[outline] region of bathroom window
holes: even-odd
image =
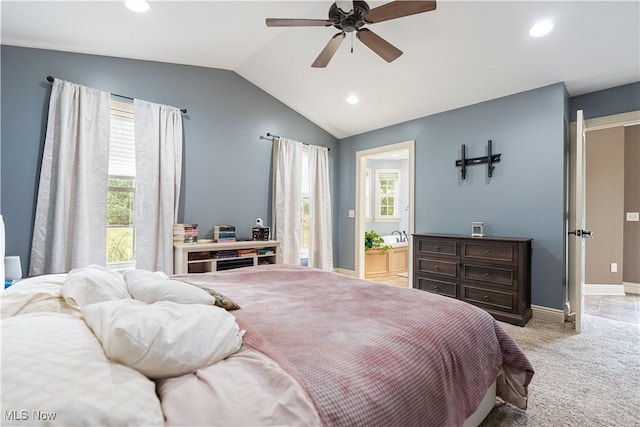
[[[399,208],[400,196],[400,169],[376,169],[376,200],[375,217],[376,221],[380,221],[391,220],[395,221],[399,220],[400,214]]]

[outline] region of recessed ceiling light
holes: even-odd
[[[356,95],[351,95],[346,98],[346,101],[351,104],[356,104],[360,101],[359,100]]]
[[[147,11],[150,7],[149,3],[145,0],[126,0],[125,4],[127,8],[133,11],[138,12],[143,12]]]
[[[530,28],[529,34],[533,37],[541,37],[546,35],[551,32],[553,28],[553,24],[548,20],[544,20],[537,23]]]

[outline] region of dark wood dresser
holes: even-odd
[[[531,317],[531,239],[490,237],[472,237],[460,235],[434,234],[413,234],[414,259],[413,270],[413,284],[415,288],[459,299],[485,309],[497,319],[523,327]]]

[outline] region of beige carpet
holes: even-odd
[[[481,427],[514,426],[613,426],[640,427],[640,328],[634,324],[614,321],[585,314],[583,334],[575,334],[570,325],[564,325],[536,320],[531,320],[525,328],[500,323],[527,354],[536,372],[529,387],[529,406],[526,412],[500,402],[482,423]]]

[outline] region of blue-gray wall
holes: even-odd
[[[564,210],[565,204],[564,185],[565,113],[568,102],[564,85],[560,83],[538,89],[414,120],[341,140],[338,159],[341,188],[338,210],[338,232],[342,236],[339,261],[342,268],[354,269],[353,240],[355,221],[342,214],[355,207],[355,162],[357,151],[415,139],[415,232],[470,234],[472,221],[485,221],[485,233],[489,235],[533,238],[532,303],[538,305],[560,309],[566,300],[564,248],[565,236]],[[496,164],[492,179],[488,179],[486,165],[468,167],[466,181],[460,178],[460,169],[453,166],[461,154],[460,144],[466,144],[468,158],[485,156],[488,140],[493,140],[493,152],[501,154],[501,162]]]
[[[28,266],[36,196],[51,85],[45,81],[47,75],[114,93],[188,109],[188,114],[184,116],[184,152],[182,198],[179,221],[199,224],[201,237],[211,237],[211,228],[217,224],[235,224],[239,235],[249,236],[257,216],[269,221],[269,206],[271,143],[258,137],[269,132],[308,143],[330,147],[330,173],[333,195],[337,191],[335,175],[336,139],[331,135],[234,72],[216,69],[24,48],[1,45],[1,205],[6,227],[6,254],[22,256],[24,271]]]
[[[575,109],[584,108],[587,119],[640,109],[640,82],[569,99],[562,83],[410,121],[337,141],[335,138],[233,72],[206,68],[3,46],[1,50],[1,207],[7,229],[7,254],[28,259],[50,86],[44,79],[48,75],[124,95],[189,109],[184,119],[184,176],[180,220],[199,223],[209,236],[214,224],[231,223],[248,232],[256,217],[268,218],[271,145],[257,138],[269,131],[306,142],[331,147],[330,166],[334,210],[334,255],[336,267],[354,269],[354,222],[346,213],[355,206],[355,154],[360,150],[411,140],[416,140],[415,231],[469,234],[471,221],[485,221],[487,234],[533,238],[532,303],[560,309],[566,300],[565,270],[566,174],[567,121],[575,119]],[[493,140],[494,152],[502,155],[501,162],[496,165],[493,178],[486,179],[486,165],[469,167],[465,182],[453,162],[460,157],[460,144],[467,144],[467,157],[484,156],[488,139]]]
[[[346,212],[355,207],[355,159],[357,151],[410,140],[416,140],[415,232],[470,234],[471,221],[485,221],[485,233],[492,235],[533,238],[532,270],[532,304],[561,309],[568,298],[566,263],[567,187],[569,122],[575,120],[576,109],[584,109],[586,119],[640,110],[640,81],[606,90],[569,98],[565,85],[561,83],[418,119],[340,140],[338,162],[341,190],[339,194],[337,220],[340,237],[339,268],[354,269],[354,219],[347,217]],[[454,167],[454,161],[460,158],[460,144],[467,145],[467,158],[486,155],[486,142],[490,138],[493,142],[493,151],[502,155],[490,180],[486,178],[486,165],[469,167],[466,180],[461,181],[459,169]]]
[[[570,113],[571,121],[576,121],[576,111],[582,109],[584,113],[585,120],[593,118],[640,110],[640,81],[637,82],[573,97],[570,100]]]

